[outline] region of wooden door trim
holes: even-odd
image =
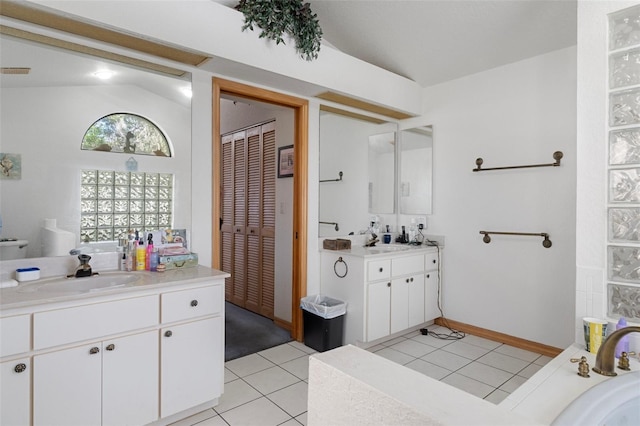
[[[212,256],[211,263],[214,268],[220,269],[221,260],[219,248],[221,243],[220,226],[222,192],[220,169],[217,165],[220,158],[221,139],[220,130],[220,101],[221,93],[228,94],[291,108],[294,112],[294,172],[293,205],[292,283],[292,318],[291,331],[292,337],[299,341],[303,339],[302,318],[302,312],[299,306],[300,299],[306,295],[307,285],[307,249],[308,237],[307,233],[308,221],[308,128],[308,100],[219,78],[213,78],[213,86],[212,107],[213,115],[212,178]]]

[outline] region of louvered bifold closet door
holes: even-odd
[[[275,233],[276,211],[276,152],[275,121],[262,126],[263,147],[262,152],[262,193],[261,202],[262,206],[261,217],[261,244],[262,254],[261,258],[262,286],[262,293],[261,314],[273,319],[274,311],[275,260]]]
[[[262,173],[261,150],[261,134],[260,127],[248,129],[247,134],[248,148],[247,155],[248,159],[247,166],[247,204],[248,208],[247,223],[247,288],[246,303],[245,307],[253,312],[260,313],[261,299],[261,278],[260,227],[261,205],[261,177]]]
[[[221,265],[224,272],[233,273],[233,244],[234,234],[233,230],[234,206],[234,176],[233,145],[233,135],[228,135],[222,137],[222,172],[221,170],[222,179],[221,225],[220,223],[221,235]],[[231,301],[233,297],[233,277],[231,276],[225,279],[225,299]]]
[[[232,269],[233,293],[231,301],[235,304],[240,306],[245,307],[246,292],[246,264],[248,260],[246,248],[246,229],[247,207],[246,187],[247,177],[246,144],[245,132],[234,133],[234,201],[233,224],[233,265]]]

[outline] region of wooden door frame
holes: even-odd
[[[223,93],[290,108],[294,110],[294,161],[292,271],[292,311],[291,336],[301,342],[303,337],[302,318],[302,312],[299,306],[300,299],[306,295],[307,285],[307,274],[308,180],[308,100],[267,90],[220,78],[213,78],[213,85],[212,108],[213,113],[212,160],[212,268],[221,269],[221,254],[219,249],[221,242],[220,222],[222,189],[219,163],[221,152],[220,117],[220,98]]]

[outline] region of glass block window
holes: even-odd
[[[81,149],[86,150],[126,153],[171,157],[172,153],[166,136],[156,125],[149,120],[139,115],[124,113],[116,113],[103,117],[92,124],[86,132],[82,140]]]
[[[609,115],[608,156],[608,208],[607,281],[607,299],[608,315],[614,318],[623,316],[636,321],[640,316],[640,6],[635,6],[609,15],[609,73]]]
[[[135,172],[124,172],[101,170],[81,170],[81,231],[81,242],[92,242],[115,241],[121,238],[126,238],[130,230],[137,230],[143,233],[172,227],[173,204],[172,202],[174,178],[172,174]]]

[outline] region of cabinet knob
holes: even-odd
[[[172,332],[173,331],[169,330],[167,331],[166,331],[164,335],[166,336],[164,337],[170,337],[172,336]]]
[[[100,349],[97,347],[92,347],[89,351],[89,352],[91,355],[99,353]]]
[[[436,264],[437,260],[436,262],[436,259],[433,259],[432,262],[434,264]]]
[[[410,281],[410,280],[408,277],[406,280],[406,283],[409,283]]]
[[[430,274],[428,274],[427,273],[426,278],[430,278]]]
[[[410,279],[410,282],[413,282],[414,280],[414,279],[412,276]]]
[[[383,272],[383,268],[381,266],[379,269],[379,272]]]
[[[387,285],[387,287],[391,287],[391,282],[388,282]]]
[[[110,344],[106,346],[106,350],[108,351],[112,351],[115,350],[115,346],[114,344]]]
[[[190,302],[190,306],[192,307],[196,307],[198,305],[198,301],[197,300],[193,300]]]
[[[22,363],[15,365],[14,371],[17,373],[20,373],[25,371],[27,367],[26,364]]]

